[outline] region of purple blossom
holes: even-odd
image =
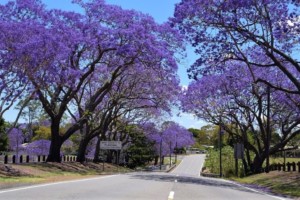
[[[20,147],[24,140],[24,136],[22,131],[21,130],[16,128],[13,128],[8,131],[9,147],[9,149],[14,151],[18,151]]]
[[[50,146],[50,140],[46,140],[42,139],[41,140],[37,140],[32,142],[25,145],[23,145],[22,151],[28,155],[48,155]]]

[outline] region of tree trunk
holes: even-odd
[[[113,159],[113,155],[112,150],[108,150],[107,157],[106,161],[108,162],[106,163],[112,163]]]
[[[252,169],[251,169],[253,173],[261,173],[263,170],[262,166],[264,161],[264,158],[260,157],[261,156],[256,155],[252,164]]]
[[[81,163],[85,162],[85,155],[88,144],[90,140],[89,140],[85,138],[81,140],[80,143],[79,148],[77,153],[77,157],[76,161]]]
[[[157,165],[158,164],[159,156],[155,156],[154,165]]]
[[[242,161],[244,168],[244,173],[247,174],[249,173],[247,172],[249,172],[247,163],[245,159],[242,159]]]
[[[61,162],[61,157],[60,153],[61,147],[64,141],[63,140],[59,133],[59,122],[53,122],[52,120],[51,129],[51,143],[49,151],[49,154],[46,161],[49,162]]]
[[[61,162],[61,159],[60,150],[63,142],[61,136],[60,138],[59,134],[52,134],[50,147],[49,152],[49,154],[47,158],[47,162]]]
[[[93,162],[99,162],[100,160],[99,161],[100,150],[100,146],[101,138],[98,134],[97,138],[97,142],[94,156]]]

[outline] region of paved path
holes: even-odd
[[[230,200],[275,200],[275,197],[264,195],[222,180],[199,177],[200,168],[203,162],[203,155],[194,155],[192,156],[187,156],[179,166],[170,173],[152,173],[146,172],[126,174],[110,176],[104,176],[93,179],[43,185],[39,185],[26,188],[19,188],[0,191],[0,199],[7,200],[32,200],[36,199],[41,200],[52,200],[56,199],[61,200],[133,200],[192,200],[207,199],[211,200],[215,199]]]
[[[175,174],[179,174],[183,176],[185,175],[188,176],[200,176],[200,170],[202,167],[205,159],[205,155],[203,154],[199,154],[201,155],[192,155],[184,157],[184,160],[170,173]]]

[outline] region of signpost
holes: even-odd
[[[235,164],[236,176],[238,176],[238,159],[244,159],[244,145],[241,143],[238,143],[234,144],[234,152]]]
[[[117,165],[119,165],[119,152],[122,148],[122,142],[120,141],[100,141],[100,149],[107,150],[117,150]],[[103,172],[104,170],[104,158],[103,160]]]
[[[100,149],[107,150],[121,150],[122,146],[122,142],[120,141],[101,141],[100,144]]]

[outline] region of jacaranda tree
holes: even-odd
[[[252,0],[217,0],[213,1],[209,0],[183,0],[176,6],[174,22],[174,26],[178,27],[195,48],[199,58],[189,70],[190,74],[193,78],[198,78],[205,74],[217,72],[221,70],[226,62],[232,60],[237,60],[245,63],[250,71],[255,67],[263,68],[278,69],[277,73],[285,75],[287,82],[288,80],[294,87],[287,87],[276,82],[259,78],[255,82],[263,82],[271,87],[291,93],[300,94],[300,83],[299,78],[300,70],[299,59],[297,58],[299,35],[299,19],[300,9],[298,1],[290,0],[264,0],[260,1]]]
[[[267,156],[282,150],[288,143],[300,133],[299,124],[299,108],[296,103],[300,101],[297,94],[289,94],[276,90],[271,90],[270,111],[271,138],[277,137],[279,140],[272,140],[272,144],[269,149],[269,144],[267,122],[267,109],[268,105],[267,98],[268,94],[267,87],[261,83],[260,84],[253,82],[252,75],[262,76],[266,79],[274,77],[274,72],[267,69],[259,69],[253,70],[253,75],[249,72],[246,66],[232,62],[231,64],[223,74],[206,75],[197,81],[192,82],[184,93],[182,100],[182,106],[183,110],[194,114],[198,117],[212,123],[223,127],[230,136],[232,141],[236,143],[241,141],[244,145],[246,150],[244,165],[253,172],[261,172],[263,163]],[[250,156],[250,150],[255,155],[253,159]]]
[[[89,121],[85,125],[79,150],[78,151],[78,161],[84,161],[85,150],[90,140],[100,135],[99,140],[111,140],[115,139],[115,135],[113,134],[109,136],[105,133],[110,129],[112,129],[120,133],[119,126],[120,123],[122,128],[126,124],[134,124],[146,117],[148,118],[157,116],[165,112],[170,112],[172,104],[176,101],[179,90],[179,81],[177,78],[176,71],[170,71],[162,69],[158,71],[151,68],[143,68],[138,65],[130,67],[121,75],[116,79],[110,91],[106,95],[102,102],[101,102],[90,116]],[[85,100],[90,99],[89,95],[93,94],[94,88],[97,88],[101,80],[98,79],[97,81],[93,80],[88,84],[86,89],[82,94],[83,98],[77,98],[78,113],[81,115],[85,112]],[[121,136],[118,139],[122,141],[128,136],[121,132]],[[77,120],[75,115],[73,120]],[[113,125],[113,129],[109,127]]]
[[[40,101],[45,111],[51,120],[51,144],[47,161],[60,162],[60,149],[63,143],[86,123],[90,113],[96,109],[112,86],[114,81],[125,71],[133,65],[138,64],[142,67],[150,67],[157,70],[163,69],[172,72],[177,68],[174,55],[180,44],[180,36],[167,24],[157,25],[151,17],[135,11],[128,11],[116,6],[107,5],[104,1],[90,1],[86,3],[82,1],[76,1],[84,10],[83,14],[58,10],[47,10],[41,1],[31,0],[16,0],[0,6],[1,33],[3,36],[0,43],[2,57],[5,62],[1,62],[1,68],[11,66],[10,72],[17,76],[26,84],[26,90],[35,94],[35,98]],[[87,104],[85,114],[65,132],[61,132],[60,127],[63,117],[68,109],[72,109],[71,103],[76,95],[98,69],[104,69],[109,71],[106,81],[94,92]]]
[[[191,146],[195,143],[192,133],[190,132],[185,128],[174,122],[170,121],[166,122],[165,122],[160,126],[162,127],[156,127],[154,123],[145,123],[142,127],[146,135],[149,140],[154,142],[155,144],[155,148],[157,155],[165,156],[172,153],[175,149],[176,148],[181,148]]]

